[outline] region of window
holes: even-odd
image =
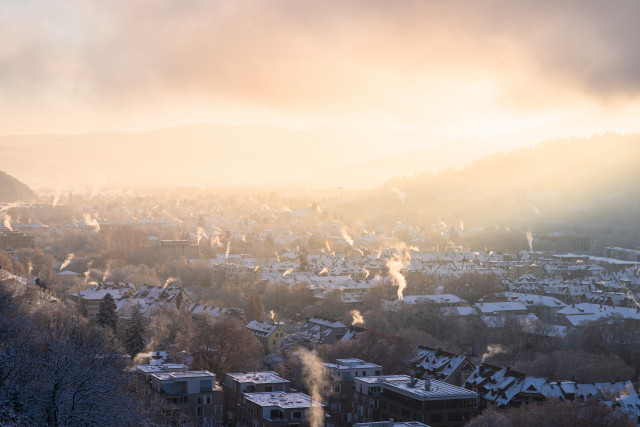
[[[300,411],[293,411],[292,414],[292,418],[295,419],[301,419],[302,417],[302,412]]]
[[[202,416],[203,414],[203,408],[199,406],[197,408],[197,414],[198,416]]]
[[[381,375],[381,371],[380,370],[376,370],[375,373],[375,375]]]
[[[215,416],[222,416],[223,412],[223,406],[221,405],[216,405],[214,409],[214,412]],[[233,413],[229,412],[231,414],[229,418],[233,418],[232,414]]]
[[[341,392],[341,384],[339,383],[335,383],[337,384],[332,384],[332,391],[337,393]]]
[[[331,412],[334,413],[340,413],[341,411],[341,404],[337,403],[338,404],[332,404],[331,407]]]
[[[437,413],[435,414],[431,414],[430,417],[430,422],[433,423],[439,423],[443,421],[443,416],[441,413]]]
[[[202,397],[198,396],[197,399],[197,404],[200,405],[202,404]]]
[[[273,391],[277,392],[280,391],[284,391],[284,385],[276,385],[274,386],[273,387]]]
[[[271,392],[273,391],[273,387],[271,386],[265,386],[264,389],[265,392]]]

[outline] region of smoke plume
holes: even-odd
[[[533,239],[532,233],[529,229],[526,233],[526,236],[529,247],[529,251],[532,251],[532,247]]]
[[[364,320],[362,315],[361,314],[358,310],[352,310],[350,313],[353,319],[351,325],[362,324],[364,324]]]
[[[294,271],[294,269],[289,269],[285,271],[282,276],[283,278]]]
[[[99,232],[100,230],[100,226],[97,219],[97,214],[94,218],[91,214],[87,213],[84,213],[83,215],[86,225],[89,226],[93,227],[95,232]]]
[[[59,271],[61,271],[70,264],[73,259],[75,255],[72,253],[70,253],[65,260],[61,265]]]
[[[485,360],[498,354],[505,353],[505,350],[501,345],[497,344],[489,344],[486,351],[482,356],[482,363],[485,363]]]
[[[354,243],[353,239],[348,235],[346,231],[346,227],[342,226],[340,231],[344,240],[352,247],[353,247]]]
[[[324,368],[322,362],[317,356],[315,352],[311,352],[305,349],[301,349],[296,352],[302,362],[303,368],[304,381],[312,400],[309,411],[309,422],[312,427],[319,427],[324,426],[324,408],[316,402],[322,401],[322,392]]]

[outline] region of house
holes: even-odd
[[[100,283],[89,289],[80,291],[73,295],[80,304],[86,309],[87,317],[90,321],[95,321],[99,310],[99,305],[102,300],[107,294],[111,294],[117,305],[120,300],[128,300],[136,291],[132,283],[104,282],[106,283]]]
[[[251,331],[254,336],[263,347],[265,351],[265,354],[271,354],[277,352],[284,337],[285,333],[282,322],[261,322],[257,320],[253,320],[246,325],[245,327]]]
[[[214,420],[221,421],[223,414],[223,396],[222,389],[216,385],[215,374],[208,371],[190,371],[182,372],[177,371],[173,372],[160,372],[151,374],[151,386],[153,391],[170,402],[186,410],[196,418],[200,423],[213,424]]]
[[[425,379],[427,378],[440,380],[454,385],[461,386],[475,369],[475,365],[465,356],[460,355],[420,345],[418,348],[414,363],[417,377]]]
[[[318,425],[313,422],[313,417],[318,417],[322,426],[324,411],[320,403],[312,400],[310,396],[299,392],[284,393],[280,392],[256,392],[244,394],[244,403],[239,406],[239,419],[235,425],[239,427],[274,427],[305,426]]]
[[[221,385],[223,390],[224,412],[224,421],[226,425],[246,425],[248,416],[244,409],[246,393],[290,393],[290,382],[271,371],[264,371],[260,372],[236,373],[227,373],[224,381]]]
[[[299,332],[306,334],[314,338],[317,344],[331,344],[341,339],[347,332],[348,328],[342,322],[332,319],[319,316],[308,317],[306,321],[300,328]]]
[[[338,359],[333,363],[323,363],[325,372],[325,378],[324,389],[325,401],[323,402],[327,407],[330,416],[329,427],[346,426],[352,424],[352,404],[354,393],[353,386],[354,378],[380,375],[382,370],[381,366],[363,361],[359,359]]]
[[[354,382],[354,419],[358,422],[365,423],[390,420],[401,422],[417,421],[435,427],[453,427],[461,426],[478,414],[478,393],[440,381],[428,379],[424,380],[405,375],[356,378]]]

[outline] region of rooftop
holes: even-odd
[[[312,402],[311,397],[303,393],[264,392],[262,393],[245,393],[245,399],[263,407],[276,406],[284,409],[299,408],[308,408],[312,406]],[[320,403],[313,401],[313,406],[322,406]]]
[[[228,373],[227,376],[233,379],[238,382],[243,383],[252,383],[256,384],[269,383],[288,383],[289,381],[281,377],[276,373],[272,371],[263,371],[261,372],[235,373]]]

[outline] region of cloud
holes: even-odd
[[[61,98],[73,108],[87,107],[116,114],[124,105],[134,113],[140,108],[217,108],[232,104],[241,110],[270,111],[293,117],[372,119],[433,125],[443,121],[458,122],[461,115],[503,109],[535,110],[637,97],[640,91],[640,63],[636,60],[640,45],[634,17],[640,16],[640,3],[632,0],[608,2],[574,0],[551,3],[532,1],[485,0],[388,2],[383,0],[334,2],[279,0],[268,2],[240,0],[182,1],[40,2],[24,0],[11,2],[0,22],[3,27],[0,52],[0,93],[22,103],[42,97],[54,103]]]

